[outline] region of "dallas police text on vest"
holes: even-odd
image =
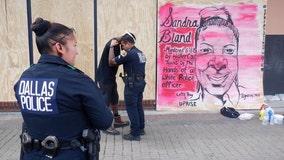
[[[54,114],[58,113],[58,110],[56,102],[56,97],[57,79],[51,79],[31,78],[22,78],[19,83],[18,94],[22,111],[31,112],[41,114]]]

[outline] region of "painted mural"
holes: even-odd
[[[174,3],[167,3],[159,7],[158,14],[158,45],[157,68],[157,110],[212,110],[219,109],[224,106],[239,109],[258,109],[263,103],[263,94],[262,73],[261,68],[263,64],[264,41],[264,14],[265,9],[262,5],[251,3],[225,4],[217,4],[212,6],[187,4],[189,5],[176,6]]]

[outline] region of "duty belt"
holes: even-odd
[[[121,72],[120,74],[121,79],[122,78],[124,82],[135,82],[140,81],[145,79],[145,75],[133,74],[133,76],[122,76]]]
[[[146,75],[135,75],[134,77],[136,82],[137,81],[144,80],[145,76]]]
[[[76,149],[78,147],[82,146],[81,140],[73,139],[75,140],[67,141],[62,141],[58,142],[58,149]],[[33,149],[39,150],[40,149],[44,148],[44,146],[48,145],[49,142],[47,141],[48,142],[37,140],[39,139],[33,139],[32,142]],[[43,143],[44,142],[46,143]]]
[[[82,141],[84,140],[76,139],[69,141],[58,141],[58,139],[54,136],[48,136],[43,140],[42,141],[38,139],[32,139],[28,133],[24,132],[23,132],[21,136],[21,141],[22,147],[24,152],[29,152],[32,150],[39,150],[43,149],[44,151],[45,156],[49,158],[53,158],[56,154],[59,149],[75,149],[79,147],[81,147],[84,145],[80,142],[84,142]]]

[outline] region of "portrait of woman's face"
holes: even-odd
[[[230,88],[234,81],[237,75],[238,69],[238,43],[231,29],[227,27],[223,26],[207,26],[207,28],[201,29],[198,39],[196,42],[196,75],[199,82],[204,89],[204,90],[213,95],[222,95],[226,93]]]

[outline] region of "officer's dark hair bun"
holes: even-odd
[[[31,29],[35,32],[36,36],[40,36],[44,34],[48,29],[50,26],[50,22],[41,18],[42,17],[38,17],[33,23],[31,27]]]

